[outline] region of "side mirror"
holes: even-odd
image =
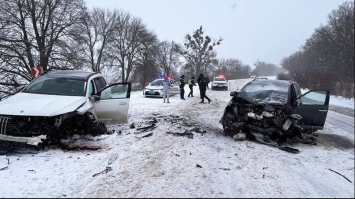
[[[100,96],[98,95],[92,95],[89,99],[95,102],[95,101],[99,101],[100,100]]]
[[[234,96],[238,93],[235,91],[231,91],[230,94],[230,96]]]

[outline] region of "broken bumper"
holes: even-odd
[[[44,142],[42,141],[46,139],[46,135],[42,135],[35,137],[17,137],[13,136],[3,135],[0,134],[0,140],[6,141],[17,142],[25,143],[31,145],[37,146],[38,144]]]

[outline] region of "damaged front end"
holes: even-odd
[[[93,135],[107,132],[105,125],[95,121],[93,114],[87,113],[81,115],[75,112],[71,112],[60,115],[51,117],[45,116],[30,116],[0,115],[0,144],[3,152],[11,146],[22,148],[33,148],[40,149],[50,144],[58,143],[59,141],[67,136],[71,136],[75,134],[80,134],[89,133]]]
[[[261,142],[265,144],[271,145],[279,147],[289,139],[295,137],[303,137],[303,129],[300,127],[299,122],[302,118],[299,114],[292,114],[291,107],[287,102],[287,93],[283,93],[272,91],[266,91],[268,92],[250,93],[244,93],[232,92],[230,96],[233,96],[226,108],[220,122],[223,126],[225,132],[233,136],[239,133],[245,133],[247,138]]]

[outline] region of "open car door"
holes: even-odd
[[[328,110],[329,106],[330,92],[329,90],[311,90],[313,91],[309,91],[302,95],[298,98],[299,105],[296,107],[294,107],[293,113],[298,114],[302,116],[301,125],[302,128],[309,130],[319,130],[323,129],[327,115]]]
[[[128,114],[130,97],[131,89],[131,83],[117,83],[115,84],[109,85],[104,88],[95,95],[100,96],[99,99],[93,102],[94,106],[95,112],[100,122],[108,125],[122,123],[128,123]]]

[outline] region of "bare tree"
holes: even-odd
[[[174,50],[175,46],[175,42],[174,41],[170,42],[166,41],[164,41],[160,43],[159,47],[159,51],[160,51],[157,57],[157,63],[163,74],[168,75],[176,72],[177,70],[181,65],[180,58],[180,54]]]
[[[156,60],[160,52],[159,51],[159,42],[157,38],[157,35],[152,32],[146,32],[141,35],[141,42],[136,58],[135,62],[134,77],[140,84],[140,88],[143,88],[149,82],[157,77],[157,74],[160,74],[160,68],[159,68]]]
[[[213,49],[216,45],[220,45],[222,40],[221,38],[218,40],[213,42],[211,38],[208,36],[204,36],[204,32],[202,28],[202,26],[200,26],[200,28],[194,31],[192,37],[189,33],[185,36],[185,40],[186,40],[183,46],[177,44],[176,43],[175,48],[187,61],[189,63],[195,68],[196,73],[195,76],[199,73],[206,72],[206,66],[210,66],[210,64],[214,59],[216,55],[216,53],[212,53]]]
[[[70,27],[79,22],[83,15],[85,9],[83,0],[4,0],[0,2],[0,49],[1,53],[0,60],[0,75],[7,78],[1,78],[0,83],[0,87],[7,87],[1,88],[0,92],[7,96],[16,93],[17,89],[8,87],[17,87],[21,85],[26,84],[32,79],[31,72],[31,68],[41,66],[45,71],[49,66],[56,67],[64,67],[54,65],[56,61],[60,61],[61,54],[59,51],[63,46],[64,41],[70,38]],[[7,93],[3,92],[8,89]]]
[[[348,1],[339,6],[338,9],[332,11],[328,16],[328,23],[317,28],[311,37],[307,39],[305,44],[301,49],[301,50],[282,60],[281,65],[288,73],[289,78],[295,79],[302,87],[311,89],[320,88],[328,88],[335,95],[340,95],[346,97],[354,97],[354,2]]]
[[[123,82],[127,82],[130,78],[131,73],[133,72],[135,67],[134,63],[138,52],[139,52],[139,46],[141,45],[143,36],[147,30],[145,25],[140,18],[132,17],[130,14],[121,12],[116,25],[114,35],[113,42],[108,45],[109,49],[107,53],[107,57],[110,61],[110,65],[113,67],[117,67],[118,71],[117,77]]]
[[[117,10],[112,11],[107,9],[95,8],[89,12],[88,15],[83,22],[84,26],[83,31],[81,35],[81,44],[83,51],[83,57],[89,64],[91,70],[97,72],[103,72],[102,70],[104,66],[102,63],[105,53],[106,55],[107,47],[108,43],[113,41],[114,32],[116,24],[119,18],[121,11]]]

